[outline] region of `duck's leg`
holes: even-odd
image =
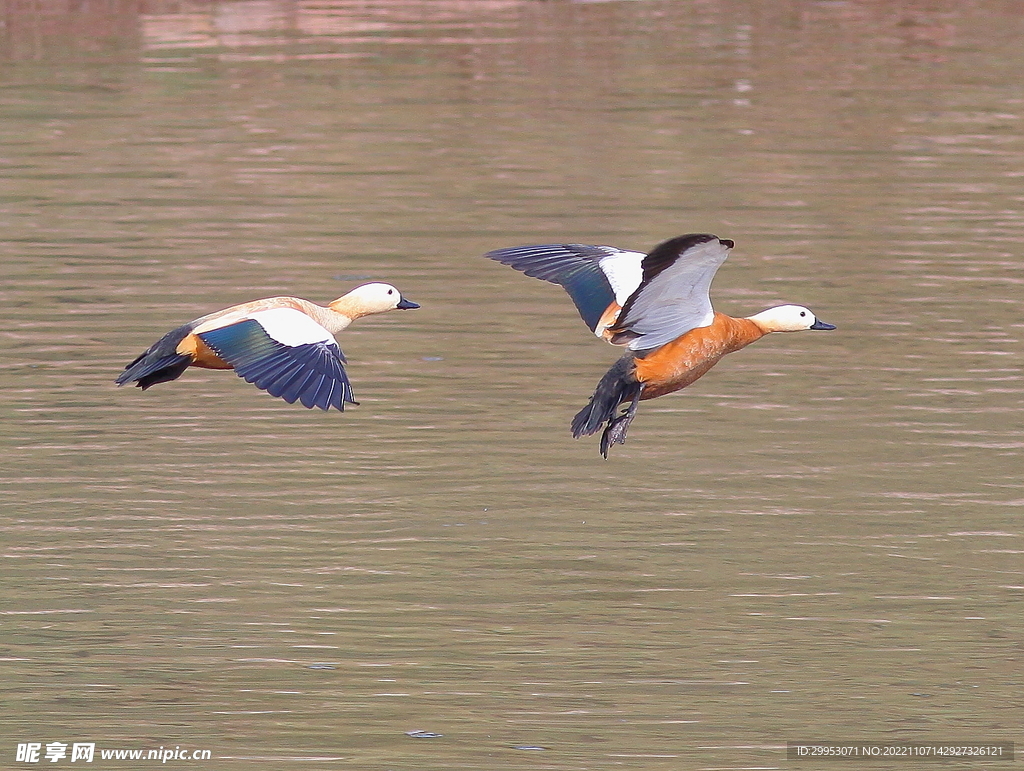
[[[615,444],[624,444],[629,425],[635,416],[643,389],[642,383],[637,389],[629,405],[622,414],[610,420],[602,435],[600,448],[602,456],[607,458],[610,447]]]

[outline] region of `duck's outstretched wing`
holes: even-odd
[[[600,334],[597,329],[602,317],[613,304],[621,306],[640,284],[642,277],[641,262],[645,255],[639,252],[622,250],[615,247],[577,244],[545,244],[513,247],[491,251],[484,256],[522,271],[527,275],[560,285],[567,291],[584,321],[593,332]]]
[[[222,327],[197,333],[200,338],[241,377],[263,390],[290,403],[299,400],[307,408],[343,410],[345,402],[355,404],[352,389],[344,368],[344,357],[334,335],[301,311],[290,308],[275,308],[251,313],[248,317]]]
[[[610,329],[612,343],[627,343],[630,350],[641,351],[654,349],[674,340],[692,329],[712,324],[714,313],[709,295],[711,283],[717,270],[726,259],[734,242],[708,234],[690,234],[671,239],[660,244],[643,259],[643,281],[627,300],[615,323]]]

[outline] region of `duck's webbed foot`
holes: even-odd
[[[635,416],[642,391],[642,386],[635,394],[629,405],[620,415],[609,420],[601,438],[600,449],[602,456],[607,459],[610,447],[616,444],[624,444],[629,425]]]

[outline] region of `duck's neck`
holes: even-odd
[[[729,352],[738,350],[756,341],[771,331],[754,317],[744,318],[738,318],[716,313],[716,317],[724,316],[722,323],[727,324],[729,328],[728,338],[732,341]]]
[[[351,303],[346,304],[343,297],[330,303],[327,307],[316,305],[309,311],[309,315],[334,335],[349,326],[353,320],[365,314],[358,312]]]
[[[770,309],[767,311],[763,311],[752,316],[741,319],[735,319],[739,321],[747,322],[754,325],[761,333],[758,337],[774,332],[784,331],[778,327],[775,319],[770,314]]]

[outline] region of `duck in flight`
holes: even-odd
[[[299,401],[307,408],[344,410],[345,403],[356,404],[344,366],[345,358],[334,336],[360,317],[397,309],[414,309],[421,306],[404,298],[395,287],[384,283],[369,283],[354,289],[325,307],[297,297],[273,297],[240,304],[200,317],[169,332],[128,365],[115,381],[118,386],[133,382],[144,390],[155,384],[175,380],[190,366],[212,369],[233,369],[237,375],[261,389],[290,403]]]
[[[640,402],[677,391],[699,379],[725,355],[738,350],[773,332],[835,329],[834,325],[818,320],[808,308],[794,305],[777,306],[746,318],[736,318],[713,311],[709,293],[713,278],[735,242],[708,234],[689,234],[666,240],[647,254],[610,247],[575,244],[552,244],[514,247],[489,252],[486,256],[537,278],[561,285],[567,291],[584,321],[598,337],[628,350],[603,376],[589,402],[571,421],[573,437],[594,434],[604,426],[599,450],[606,459],[611,445],[623,444]],[[627,405],[620,415],[615,413],[622,404]]]

